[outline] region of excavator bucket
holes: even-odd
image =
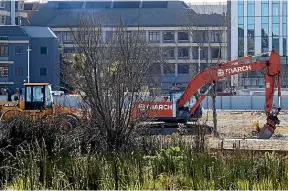
[[[258,132],[257,137],[259,139],[269,139],[273,136],[274,132],[274,130],[273,132],[271,128],[270,130],[270,127],[265,124],[264,125],[263,129],[260,130],[260,132]]]

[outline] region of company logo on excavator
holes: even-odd
[[[219,69],[217,72],[217,75],[220,76],[224,76],[226,74],[232,74],[240,72],[244,72],[249,71],[251,70],[251,66],[242,66],[236,67],[238,66],[231,68],[224,69],[226,70],[224,71],[223,69]]]
[[[145,104],[139,104],[138,107],[138,109],[143,110],[147,109],[156,110],[171,110],[173,109],[172,105],[162,104],[147,105]]]

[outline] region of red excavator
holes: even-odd
[[[217,81],[225,77],[238,74],[245,73],[252,71],[263,70],[265,71],[266,97],[265,110],[267,118],[267,121],[262,130],[258,129],[258,138],[263,139],[269,139],[273,135],[276,128],[276,125],[280,123],[279,119],[277,117],[281,109],[280,104],[281,91],[280,86],[280,56],[274,49],[270,52],[254,56],[249,56],[210,67],[207,68],[193,77],[189,83],[185,90],[179,98],[175,99],[171,93],[170,99],[166,98],[164,101],[158,102],[139,102],[134,105],[133,113],[133,117],[136,118],[144,114],[146,119],[152,119],[155,121],[161,121],[165,123],[181,123],[186,124],[191,119],[202,118],[202,112],[200,104]],[[278,91],[278,108],[272,108],[276,77],[277,77]],[[269,59],[264,61],[253,61],[254,57],[262,56],[270,53]],[[198,90],[207,84],[211,84],[205,93],[201,95],[198,94]],[[196,100],[193,106],[187,106],[188,102],[195,96]]]

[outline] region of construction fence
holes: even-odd
[[[264,110],[265,108],[265,96],[217,96],[216,99],[216,109],[231,110]],[[284,110],[288,110],[288,95],[283,95],[285,96],[281,96],[281,109]],[[202,103],[203,108],[207,109],[208,107],[212,109],[212,98],[209,96],[204,99]],[[273,104],[277,106],[278,106],[278,97],[274,95]]]

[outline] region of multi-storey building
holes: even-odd
[[[162,84],[162,90],[166,92],[173,87],[177,87],[185,88],[192,77],[198,70],[198,48],[201,43],[202,47],[200,60],[202,69],[208,66],[207,58],[209,58],[211,64],[227,60],[226,26],[224,26],[222,21],[224,14],[204,14],[196,13],[193,18],[190,14],[192,11],[188,5],[181,1],[129,1],[125,2],[115,1],[92,2],[94,1],[60,2],[52,1],[42,5],[38,11],[34,13],[29,20],[30,24],[36,26],[43,26],[50,27],[58,37],[60,43],[63,44],[65,53],[72,53],[76,51],[72,36],[70,32],[70,27],[74,28],[78,28],[77,15],[80,13],[88,13],[96,10],[104,14],[117,16],[121,15],[128,31],[140,30],[144,31],[144,36],[148,42],[152,43],[161,47],[167,62],[159,68],[155,69],[154,76],[158,76]],[[195,26],[190,27],[195,32],[199,34],[196,38],[188,34],[188,27],[185,23],[190,17],[196,21]],[[111,38],[112,34],[111,28],[104,27],[103,39]]]
[[[273,49],[279,53],[281,57],[281,63],[282,87],[288,87],[288,61],[287,63],[288,53],[287,47],[288,43],[287,38],[288,37],[287,24],[288,11],[287,10],[287,1],[277,0],[279,1],[266,0],[246,1],[240,0],[238,1],[228,1],[228,10],[231,23],[228,29],[228,55],[230,59],[235,59],[239,57],[243,57],[249,55],[256,55],[263,52],[267,52]],[[255,87],[265,87],[264,75],[263,72],[255,71],[247,74],[237,75],[232,78],[232,85],[246,88]]]
[[[16,0],[18,1],[12,0],[1,0],[0,3],[0,25],[9,25],[20,24],[27,21],[27,13],[24,12],[24,0]]]
[[[14,93],[16,88],[22,88],[24,80],[27,82],[47,82],[57,89],[59,85],[59,53],[57,36],[47,27],[21,26],[0,26],[0,88],[8,89],[12,93]],[[29,76],[28,73],[28,67],[29,69]]]

